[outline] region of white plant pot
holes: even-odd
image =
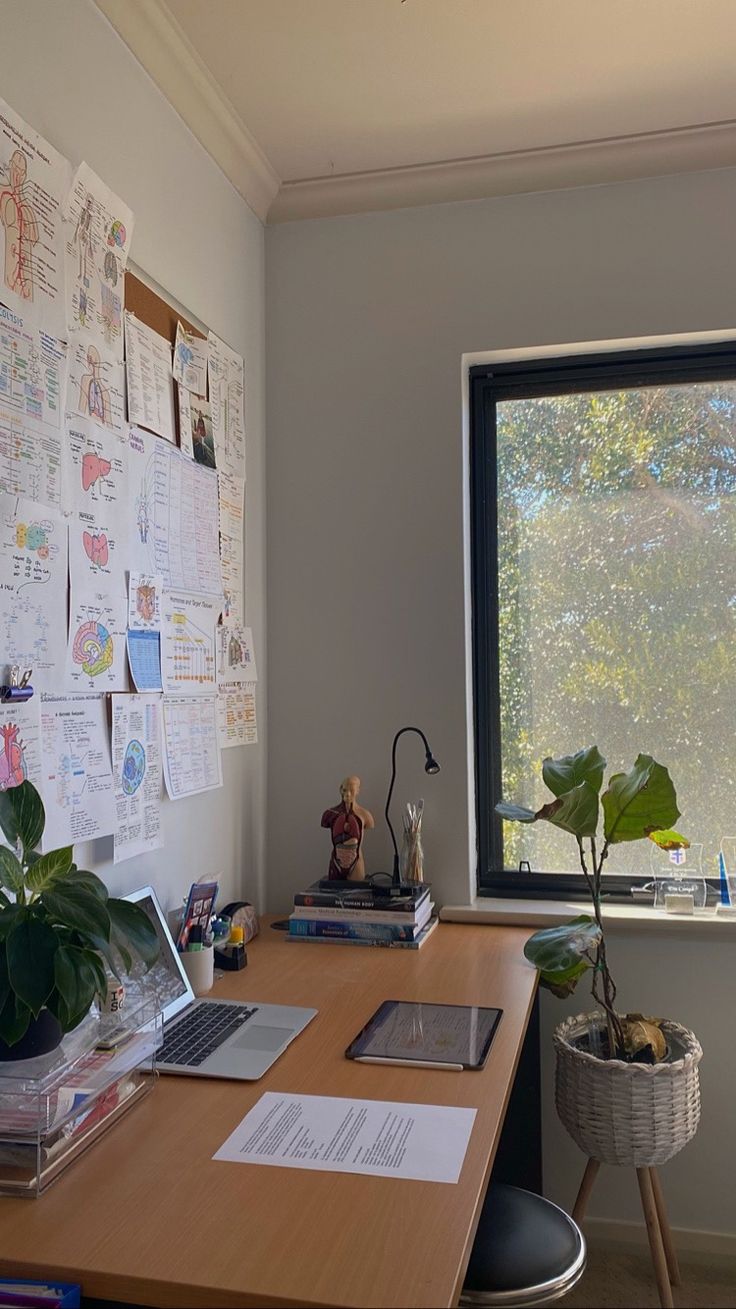
[[[668,1046],[668,1059],[656,1065],[632,1064],[617,1060],[600,1060],[577,1045],[591,1029],[605,1023],[600,1011],[572,1017],[559,1025],[553,1036],[556,1053],[556,1104],[561,1121],[582,1151],[589,1157],[608,1164],[648,1167],[662,1165],[682,1149],[696,1132],[700,1117],[699,1064],[703,1051],[693,1033],[676,1023],[665,1020],[661,1026]]]

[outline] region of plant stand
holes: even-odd
[[[632,1167],[636,1172],[661,1307],[673,1309],[672,1289],[681,1279],[657,1168],[677,1154],[696,1134],[700,1116],[699,1063],[703,1052],[695,1036],[680,1024],[662,1021],[670,1058],[655,1065],[632,1064],[617,1060],[601,1060],[584,1049],[585,1036],[603,1024],[603,1014],[596,1012],[567,1019],[554,1032],[556,1055],[556,1101],[559,1118],[588,1160],[571,1216],[581,1224],[601,1163]]]
[[[637,1177],[653,1266],[662,1309],[673,1309],[672,1287],[680,1285],[680,1272],[657,1167],[636,1167]],[[589,1157],[572,1212],[573,1220],[580,1226],[583,1222],[589,1198],[601,1165],[598,1160]]]

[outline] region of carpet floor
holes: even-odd
[[[648,1251],[594,1248],[589,1250],[586,1272],[577,1287],[559,1303],[573,1309],[657,1309],[659,1299]],[[682,1285],[672,1291],[676,1309],[736,1309],[736,1263],[693,1256],[680,1257]]]

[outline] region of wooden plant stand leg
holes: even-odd
[[[583,1222],[589,1198],[600,1167],[600,1161],[590,1157],[587,1162],[576,1200],[572,1212],[572,1219],[579,1224]]]
[[[663,1245],[665,1252],[670,1282],[672,1286],[681,1286],[681,1279],[678,1261],[668,1217],[665,1201],[657,1168],[652,1166],[649,1171]]]
[[[650,1171],[647,1167],[641,1167],[636,1169],[651,1255],[662,1309],[674,1309],[671,1285],[669,1279],[667,1261],[659,1221]]]

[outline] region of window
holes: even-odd
[[[671,770],[683,816],[679,825],[694,843],[703,843],[703,874],[716,877],[719,840],[736,833],[733,799],[736,782],[736,348],[731,344],[687,350],[645,351],[508,364],[471,370],[471,482],[479,868],[481,889],[567,893],[585,889],[575,866],[575,842],[549,824],[501,824],[492,811],[500,796],[537,809],[542,802],[541,760],[548,754],[565,754],[596,743],[608,760],[607,774],[629,769],[639,751],[652,754]],[[622,890],[651,876],[649,850],[636,842],[613,848],[607,865],[612,886]]]

